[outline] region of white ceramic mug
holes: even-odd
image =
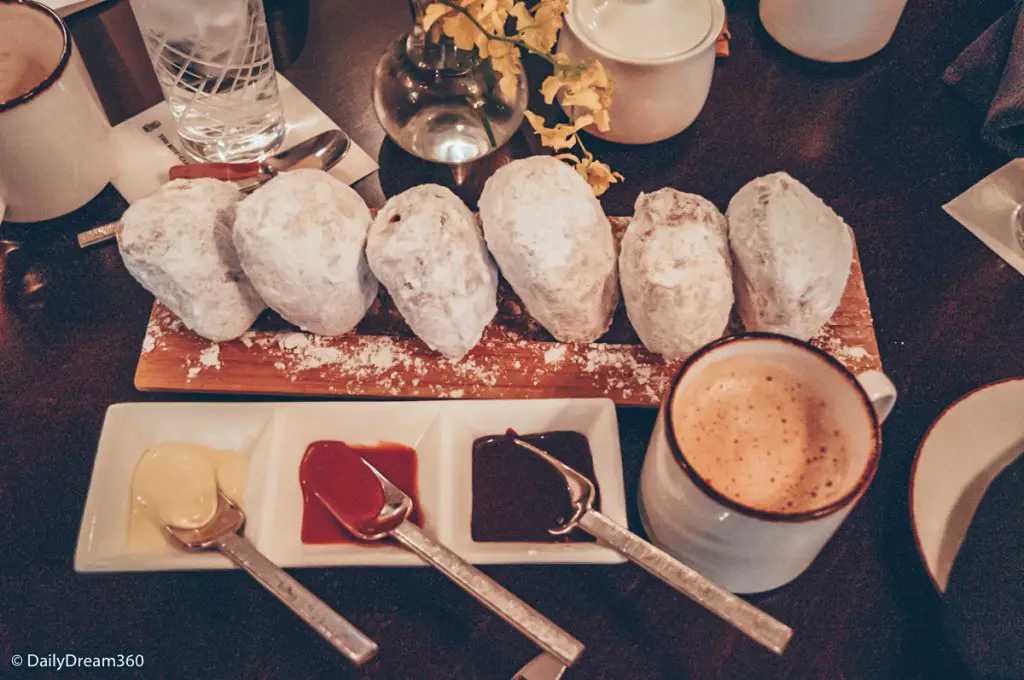
[[[99,193],[112,178],[114,165],[110,141],[110,127],[68,28],[55,12],[32,0],[0,0],[0,83],[7,77],[6,84],[0,84],[0,218],[15,222],[33,222],[55,218],[79,208]]]
[[[660,410],[641,474],[639,497],[641,516],[651,541],[726,589],[742,594],[771,590],[792,581],[810,565],[868,487],[878,467],[881,445],[879,426],[896,402],[896,388],[881,371],[869,371],[855,377],[834,358],[806,343],[774,334],[750,333],[723,338],[701,349],[686,361],[675,378]],[[672,429],[673,401],[700,372],[729,359],[752,356],[776,366],[784,366],[829,399],[844,431],[851,459],[851,484],[836,500],[806,511],[786,513],[758,509],[737,502],[714,488],[689,464]]]
[[[716,58],[715,49],[717,39],[725,23],[726,12],[722,0],[704,0],[710,5],[710,26],[706,34],[694,47],[673,56],[654,58],[627,58],[596,43],[584,30],[587,18],[577,15],[575,2],[566,15],[566,23],[559,36],[558,53],[566,55],[574,61],[591,62],[597,57],[614,83],[614,97],[609,111],[611,130],[603,132],[590,125],[587,132],[610,141],[627,144],[644,144],[658,142],[680,133],[694,122],[703,108],[709,95]],[[566,112],[573,119],[587,112],[569,107]]]
[[[775,40],[792,52],[809,59],[825,62],[849,62],[866,58],[876,53],[886,46],[892,37],[906,4],[906,0],[760,0],[759,13],[765,29]]]

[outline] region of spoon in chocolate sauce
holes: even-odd
[[[777,654],[782,654],[792,635],[792,629],[701,575],[592,508],[595,491],[592,483],[587,478],[541,449],[511,433],[507,434],[514,443],[549,463],[562,475],[574,513],[561,525],[547,530],[554,535],[563,535],[578,527],[625,556],[639,566],[725,620],[754,640]]]
[[[334,494],[312,491],[345,528],[358,538],[365,540],[378,540],[389,536],[433,566],[551,655],[565,666],[572,666],[584,650],[583,644],[493,580],[431,537],[408,519],[413,508],[412,499],[361,457],[362,462],[379,480],[383,498],[375,519],[368,520],[363,507],[349,508],[344,498],[333,499]]]
[[[245,513],[218,490],[215,511],[211,520],[197,528],[181,528],[165,524],[164,529],[180,548],[191,551],[214,549],[218,550],[247,572],[314,629],[356,666],[360,666],[374,657],[378,649],[377,644],[256,549],[239,531],[245,522]]]

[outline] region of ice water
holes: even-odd
[[[131,0],[159,82],[176,124],[184,149],[199,160],[220,161],[254,160],[270,154],[280,146],[285,130],[273,59],[261,0]]]

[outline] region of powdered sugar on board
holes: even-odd
[[[155,304],[145,336],[136,377],[136,387],[146,390],[403,398],[488,398],[607,397],[623,405],[653,406],[659,404],[681,362],[668,362],[647,352],[638,342],[621,309],[604,343],[568,344],[554,342],[528,315],[519,300],[503,284],[499,294],[499,314],[485,332],[482,342],[460,360],[451,360],[432,350],[412,335],[384,293],[355,333],[328,339],[293,330],[251,330],[233,342],[213,343],[192,333],[160,303]],[[812,342],[838,359],[856,373],[881,366],[859,262],[855,262],[840,309]],[[281,327],[281,321],[259,322],[256,328]],[[619,234],[626,222],[612,218]]]
[[[169,389],[171,383],[181,389],[198,391],[439,398],[484,398],[582,396],[603,396],[625,405],[658,405],[681,361],[666,362],[635,345],[611,344],[568,344],[487,340],[456,362],[442,357],[415,339],[351,335],[338,338],[325,338],[298,332],[251,331],[235,342],[209,344],[185,329],[161,331],[158,349],[144,354],[136,382],[140,389],[156,389],[142,379],[145,375],[178,375],[161,378],[161,389]],[[856,372],[878,365],[864,347],[845,345],[837,327],[829,326],[813,341]],[[174,351],[184,349],[183,359]]]

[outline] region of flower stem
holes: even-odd
[[[581,136],[578,134],[576,134],[575,137],[577,143],[586,157],[592,157],[592,154],[588,151],[583,143]]]
[[[471,103],[471,107],[478,113],[492,149],[497,147],[497,143],[487,114],[483,107],[472,107]]]

